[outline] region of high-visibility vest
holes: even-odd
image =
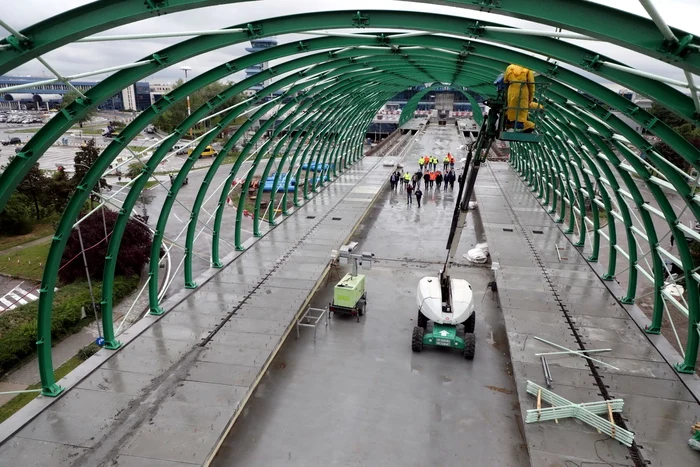
[[[408,172],[404,174],[404,178],[406,181],[410,181],[411,177],[409,173]]]
[[[450,162],[450,158],[451,157],[447,156],[445,157],[443,162],[445,163],[449,163]]]
[[[421,157],[421,159],[420,157],[418,162],[420,167],[421,166],[424,165],[424,158]]]
[[[433,165],[434,164],[437,164],[438,162],[438,160],[435,156],[432,160]]]

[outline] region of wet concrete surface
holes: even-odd
[[[344,466],[348,465],[393,466],[530,466],[521,432],[519,406],[511,373],[504,322],[498,303],[486,287],[492,276],[489,266],[468,265],[461,255],[484,238],[478,211],[471,213],[458,252],[453,275],[471,282],[477,302],[477,347],[475,360],[465,361],[460,352],[429,347],[419,354],[411,352],[411,333],[417,316],[416,285],[422,276],[437,274],[446,255],[445,246],[457,191],[426,191],[424,207],[407,206],[404,191],[391,191],[387,188],[351,240],[359,242],[358,251],[373,251],[377,260],[369,271],[361,271],[367,276],[368,312],[358,323],[353,317],[334,316],[327,327],[320,322],[315,343],[312,329],[302,328],[300,340],[288,339],[221,448],[212,466]],[[456,155],[461,144],[454,127],[431,127],[414,147],[405,168],[414,171],[418,155],[433,154],[440,157],[449,151]],[[313,298],[311,306],[324,308],[332,298],[332,287],[337,280],[334,276]],[[344,266],[338,277],[350,270]]]
[[[0,426],[0,465],[112,465],[125,466],[148,465],[199,465],[204,463],[224,431],[245,404],[258,377],[265,372],[328,263],[328,252],[342,244],[365,214],[386,180],[390,169],[383,167],[376,158],[366,158],[349,169],[261,239],[245,242],[246,250],[225,258],[225,269],[209,271],[196,279],[201,287],[193,291],[183,290],[161,304],[167,313],[160,317],[148,316],[120,336],[126,344],[115,353],[103,350],[58,383],[70,387],[58,399],[38,398]]]
[[[523,418],[527,409],[535,409],[535,398],[525,393],[527,380],[545,386],[541,363],[535,353],[559,350],[533,339],[537,336],[571,349],[579,349],[579,341],[588,349],[610,348],[610,352],[598,354],[597,358],[617,368],[596,364],[594,368],[603,385],[597,383],[592,369],[583,359],[573,356],[548,356],[554,392],[575,403],[601,401],[607,397],[624,399],[625,406],[618,424],[623,423],[635,434],[636,448],[629,449],[578,420],[561,419],[558,424],[547,422],[524,425],[531,465],[544,466],[598,465],[633,466],[645,465],[698,466],[698,455],[687,447],[690,426],[700,415],[700,407],[691,389],[698,384],[696,375],[678,375],[670,365],[681,358],[677,355],[672,359],[659,351],[662,336],[647,336],[628,308],[622,306],[615,297],[623,295],[616,284],[604,282],[539,204],[529,189],[506,163],[489,163],[477,182],[476,192],[490,245],[492,257],[500,266],[496,276]],[[556,251],[556,244],[561,248],[559,256]]]

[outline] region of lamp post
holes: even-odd
[[[186,65],[184,65],[179,69],[183,71],[184,71],[185,79],[185,83],[187,83],[188,79],[188,71],[192,71],[192,68]],[[187,100],[187,104],[188,118],[191,114],[191,110],[190,99],[189,93],[186,98]],[[193,140],[194,139],[193,137],[192,128],[190,127],[190,136]]]

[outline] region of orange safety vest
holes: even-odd
[[[430,180],[435,181],[437,176],[437,173],[435,172],[431,172],[430,175]]]

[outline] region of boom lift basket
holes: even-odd
[[[545,110],[544,105],[545,100],[543,96],[549,83],[540,83],[529,81],[515,81],[508,83],[503,93],[503,110],[501,113],[499,121],[499,140],[508,141],[530,143],[538,143],[543,139],[539,129],[544,117]],[[518,104],[522,102],[520,98],[523,92],[529,92],[529,85],[534,85],[534,99],[528,107],[514,106],[509,106],[508,97],[508,88],[515,85],[518,90]],[[515,116],[514,120],[509,120],[508,116],[509,110]],[[528,129],[530,123],[534,124],[534,128]]]

